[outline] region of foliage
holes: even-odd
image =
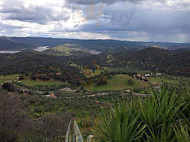
[[[180,127],[174,128],[175,135],[177,139],[178,142],[189,142],[190,140],[190,138],[189,129],[184,127],[184,126],[181,125]]]
[[[140,139],[144,131],[145,127],[146,126],[141,123],[143,122],[139,122],[139,114],[135,113],[134,113],[137,106],[133,101],[128,104],[122,103],[121,104],[114,107],[112,109],[110,112],[107,112],[103,115],[101,115],[101,120],[97,130],[95,133],[97,139],[101,142],[113,141],[114,142],[129,142],[136,141]]]
[[[130,141],[146,141],[163,142],[168,141],[166,142],[171,142],[179,140],[183,137],[187,140],[189,140],[189,126],[188,129],[183,128],[186,124],[186,118],[184,118],[182,114],[184,114],[186,109],[190,109],[189,106],[189,102],[184,101],[184,95],[180,94],[176,95],[175,89],[171,90],[170,88],[164,87],[160,91],[160,93],[154,92],[146,98],[142,99],[138,99],[137,104],[133,101],[128,104],[121,102],[107,112],[108,111],[104,111],[101,115],[99,124],[97,124],[97,130],[95,133],[97,140],[102,141],[111,141],[115,142]],[[179,124],[179,121],[182,121],[184,125],[180,129],[176,129],[174,126]]]
[[[66,132],[66,128],[71,118],[71,115],[67,113],[62,113],[58,115],[56,114],[48,114],[44,116],[39,119],[34,119],[30,117],[25,107],[20,98],[18,94],[12,93],[6,93],[8,92],[0,90],[0,141],[5,142],[15,142],[20,141],[18,142],[23,142],[30,141],[28,142],[39,141],[47,141],[49,142],[54,141],[58,141],[62,140],[63,142],[63,136],[64,136]]]
[[[17,90],[16,89],[12,83],[8,82],[4,83],[3,82],[2,88],[9,91],[9,92],[13,92]]]
[[[149,83],[141,81],[124,74],[118,74],[114,75],[110,78],[107,79],[107,83],[100,86],[95,85],[97,84],[93,84],[85,87],[87,88],[85,89],[92,91],[111,91],[116,90],[129,89],[140,88],[144,88],[149,87]],[[128,80],[133,80],[131,81],[135,83],[133,84],[129,84]]]

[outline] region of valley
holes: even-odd
[[[0,0],[0,142],[190,142],[190,20],[190,0],[76,0]]]
[[[34,38],[26,37],[28,38],[2,38],[7,41],[21,44],[34,45],[29,48],[17,48],[21,51],[17,53],[12,53],[12,49],[6,52],[0,54],[0,83],[2,87],[0,91],[10,95],[10,94],[18,96],[24,106],[24,110],[31,121],[44,119],[49,115],[62,118],[63,114],[68,125],[69,120],[74,116],[78,123],[82,133],[85,138],[96,129],[96,124],[101,117],[98,114],[99,111],[110,108],[119,101],[129,102],[141,98],[146,98],[155,91],[156,92],[165,86],[176,88],[177,93],[183,92],[190,93],[190,49],[182,44],[181,48],[177,48],[176,51],[172,48],[175,44],[157,43],[157,47],[152,47],[153,43],[144,43],[117,41],[97,40],[91,41],[85,40],[81,40]],[[38,134],[36,129],[34,134]],[[66,128],[61,129],[65,132]]]

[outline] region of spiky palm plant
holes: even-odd
[[[174,88],[172,91],[166,87],[164,87],[158,92],[154,92],[150,95],[145,98],[146,99],[140,98],[136,100],[136,104],[134,100],[127,104],[123,102],[116,105],[109,111],[104,111],[100,116],[100,121],[97,127],[97,131],[94,132],[98,142],[127,142],[136,141],[159,142],[174,142],[178,141],[177,134],[181,135],[185,133],[179,133],[179,131],[175,131],[174,126],[180,124],[178,123],[185,120],[184,112],[187,113],[187,107],[189,106],[189,102],[184,99],[185,97],[181,94],[176,95]],[[187,125],[190,123],[186,123]]]
[[[101,113],[101,119],[98,125],[98,130],[95,134],[95,138],[96,137],[98,142],[127,142],[138,141],[141,137],[144,131],[145,127],[139,120],[139,116],[136,112],[136,107],[137,105],[132,101],[128,104],[126,104],[123,102],[118,105],[114,106],[111,110],[103,113]]]
[[[190,134],[188,130],[188,129],[181,125],[182,126],[174,128],[175,135],[178,142],[190,142]]]
[[[180,117],[180,111],[183,111],[183,108],[185,108],[185,104],[183,100],[183,96],[181,95],[176,96],[175,92],[175,88],[171,91],[165,87],[163,87],[160,92],[161,93],[155,92],[153,91],[152,95],[148,96],[144,101],[140,100],[139,101],[141,113],[141,115],[140,115],[142,123],[146,125],[147,126],[146,131],[147,139],[150,139],[154,141],[163,141],[162,138],[166,139],[166,141],[173,141],[174,135],[174,133],[172,127],[177,121]]]

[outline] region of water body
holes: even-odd
[[[3,50],[5,51],[0,51],[0,54],[13,54],[21,52],[22,51],[15,51],[11,50],[13,51],[9,51]],[[33,50],[40,52],[47,50],[48,48],[49,50],[48,46],[43,46],[45,47],[38,47]]]
[[[50,48],[47,47],[49,46],[45,46],[43,47],[38,47],[35,49],[33,50],[40,52],[44,51]]]
[[[0,54],[12,54],[19,53],[21,51],[0,51]]]
[[[94,50],[89,50],[89,53],[95,55],[101,54],[102,52]]]

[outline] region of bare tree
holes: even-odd
[[[71,120],[71,115],[67,114],[60,115],[54,114],[48,114],[46,115],[39,120],[39,129],[40,133],[44,135],[44,137],[49,138],[51,140],[55,139],[59,139],[61,137],[65,135],[70,118]]]
[[[9,93],[5,91],[0,90],[0,141],[6,142],[10,142],[18,140],[17,139],[18,133],[21,131],[23,131],[31,128],[33,123],[32,120],[28,119],[22,108],[22,106],[18,95],[17,94]]]

